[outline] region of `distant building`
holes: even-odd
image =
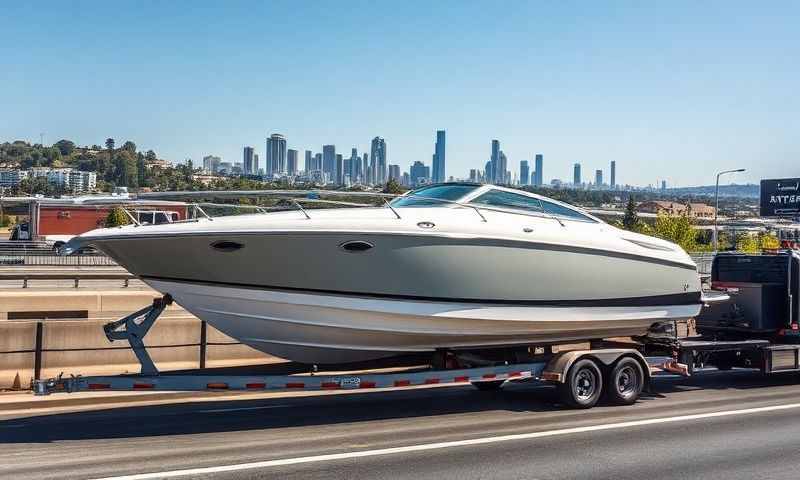
[[[476,169],[470,169],[469,180],[471,182],[477,182],[479,181],[478,178],[479,173],[478,172]]]
[[[438,130],[436,135],[435,152],[433,156],[432,171],[432,182],[437,183],[444,182],[446,177],[445,170],[446,149],[445,148],[445,130]]]
[[[498,174],[499,170],[500,156],[500,144],[499,140],[493,139],[491,142],[491,151],[490,164],[486,171],[487,182],[496,183],[502,183],[502,175]]]
[[[399,182],[401,177],[400,174],[400,169],[399,165],[389,165],[388,168],[388,176],[390,180],[393,179]]]
[[[313,163],[313,152],[310,150],[305,150],[304,167],[303,171],[308,172],[312,171]]]
[[[371,151],[372,163],[371,167],[374,169],[374,175],[373,179],[375,184],[381,184],[386,182],[387,178],[387,159],[386,144],[384,139],[380,137],[374,137],[371,143]]]
[[[282,174],[286,172],[286,165],[287,145],[286,138],[280,134],[273,134],[266,140],[266,172],[268,176],[274,176]]]
[[[341,154],[336,154],[335,159],[335,181],[336,185],[344,185],[344,177],[343,158]]]
[[[370,176],[370,171],[368,161],[369,155],[366,153],[364,153],[362,159],[361,171],[362,173],[362,183],[366,184],[368,185],[372,183]]]
[[[216,174],[219,171],[222,161],[220,157],[212,155],[208,155],[203,157],[203,169],[207,172]]]
[[[294,149],[287,149],[287,166],[286,173],[292,176],[297,175],[298,171],[298,151]]]
[[[527,160],[521,160],[520,163],[520,170],[519,168],[520,174],[519,181],[521,185],[529,185],[529,165]]]
[[[357,148],[352,148],[351,152],[351,156],[349,160],[348,159],[348,164],[345,170],[350,176],[351,182],[355,184],[361,182],[362,180],[361,160],[357,152]]]
[[[0,170],[0,187],[17,187],[24,180],[28,178],[29,172],[25,170],[12,169],[14,170]]]
[[[581,173],[581,167],[580,163],[575,163],[573,169],[573,183],[575,186],[579,186],[582,184]]]
[[[610,185],[611,189],[615,189],[616,185],[616,162],[611,160],[610,165]]]
[[[246,145],[243,149],[243,170],[245,175],[250,175],[258,171],[256,166],[254,170],[254,148]]]
[[[507,160],[506,156],[502,150],[500,150],[499,155],[499,160],[496,166],[495,177],[496,175],[496,184],[506,184],[510,183],[508,180]]]
[[[233,168],[233,163],[229,162],[220,162],[218,165],[217,172],[215,173],[224,174],[232,174]]]
[[[543,154],[535,154],[535,177],[534,186],[541,186],[544,184],[543,169]]]
[[[328,179],[332,179],[335,178],[336,168],[336,150],[334,145],[323,145],[322,160],[322,169],[323,173],[327,175]]]
[[[603,184],[603,172],[601,169],[597,169],[599,170],[596,170],[595,181],[595,186],[600,188]]]
[[[661,190],[664,191],[666,191],[667,187],[667,183],[666,180],[662,180],[661,186]]]
[[[261,169],[259,165],[259,155],[254,153],[253,158],[253,163],[251,175],[260,175],[261,173]]]
[[[651,213],[659,213],[671,216],[679,216],[686,215],[691,218],[700,219],[712,219],[714,216],[715,207],[701,203],[692,203],[684,204],[676,202],[664,201],[649,201],[639,204],[637,208],[640,212]]]
[[[417,186],[425,184],[430,182],[430,168],[423,163],[419,161],[415,161],[413,165],[410,168],[409,174],[410,182],[410,186]]]

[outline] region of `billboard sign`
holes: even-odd
[[[800,216],[800,178],[792,178],[790,179],[777,179],[761,180],[760,189],[760,214],[762,217],[783,216]]]

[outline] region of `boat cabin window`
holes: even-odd
[[[545,213],[568,219],[596,223],[595,220],[575,210],[558,204],[542,200],[542,204]]]
[[[543,210],[540,200],[536,198],[499,190],[491,190],[474,199],[469,203],[486,205],[493,207],[515,209],[525,210],[535,212],[542,212]]]
[[[402,197],[396,199],[392,201],[392,206],[398,207],[446,205],[447,201],[457,201],[479,187],[478,185],[458,184],[443,184],[425,187],[415,190]],[[444,201],[437,201],[439,199]]]

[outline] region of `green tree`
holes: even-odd
[[[122,149],[127,151],[133,154],[135,154],[137,148],[135,143],[131,141],[127,141],[123,144]]]
[[[636,230],[639,222],[635,201],[633,195],[629,195],[628,201],[622,223],[624,229],[632,231]]]
[[[108,228],[126,225],[130,224],[130,219],[121,207],[114,207],[109,213],[106,218],[105,223],[105,227]]]
[[[62,156],[68,156],[72,154],[75,148],[75,143],[69,140],[63,139],[55,143],[54,147],[58,148]]]
[[[697,247],[696,232],[689,217],[685,215],[672,217],[660,212],[653,227],[653,235],[660,238],[670,241],[678,245],[688,252],[696,251]]]
[[[405,191],[402,186],[398,183],[396,179],[392,178],[387,181],[382,193],[393,194],[401,194]]]

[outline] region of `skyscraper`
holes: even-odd
[[[259,175],[261,174],[259,164],[259,156],[258,154],[254,154],[253,163],[253,170],[252,174],[255,175]]]
[[[211,173],[216,173],[219,171],[222,160],[219,156],[209,155],[204,157],[203,158],[203,169]]]
[[[496,167],[496,184],[505,184],[509,183],[508,181],[507,168],[507,158],[502,149],[499,153],[499,161]]]
[[[597,169],[599,170],[596,170],[595,181],[595,186],[600,188],[603,184],[603,172],[601,169]]]
[[[323,158],[322,153],[316,153],[314,156],[313,171],[322,172],[323,168]]]
[[[379,184],[385,183],[387,179],[387,165],[386,144],[384,139],[380,137],[374,137],[371,143],[372,168],[374,169],[374,183]]]
[[[426,166],[420,161],[415,161],[411,167],[409,173],[411,186],[416,186],[424,184],[430,182],[430,168]]]
[[[254,159],[254,148],[246,145],[243,149],[243,173],[246,175],[250,175],[254,173],[253,167]]]
[[[435,152],[433,157],[432,172],[432,182],[437,183],[444,182],[446,178],[445,173],[445,160],[446,156],[445,147],[445,130],[438,130],[436,135]]]
[[[343,158],[341,154],[335,154],[335,181],[337,185],[343,185],[344,181]]]
[[[541,186],[544,184],[543,169],[543,154],[535,154],[535,177],[534,186]]]
[[[311,150],[305,150],[304,167],[304,171],[307,173],[313,170],[313,154]]]
[[[389,165],[388,168],[388,176],[390,180],[393,179],[399,182],[400,180],[400,169],[399,165]]]
[[[327,174],[329,181],[335,181],[336,177],[336,151],[334,145],[323,145],[322,162],[322,170],[324,174]]]
[[[611,161],[610,166],[610,185],[611,189],[615,189],[616,185],[616,163],[615,161]]]
[[[287,154],[287,171],[288,175],[296,175],[298,171],[298,151],[294,149],[288,149]]]
[[[367,184],[371,184],[370,174],[369,176],[368,154],[364,152],[361,169],[362,175],[362,183]]]
[[[355,183],[360,181],[361,177],[361,160],[358,155],[357,148],[352,148],[350,157],[348,167],[346,171],[350,176],[351,183]]]
[[[285,137],[280,134],[273,134],[267,139],[266,146],[266,175],[273,175],[285,173],[286,169],[286,155],[287,145]]]
[[[529,185],[529,166],[527,160],[521,160],[520,163],[520,175],[519,179],[521,185]]]
[[[581,167],[580,163],[576,163],[574,164],[573,179],[573,183],[576,187],[577,186],[581,185]]]
[[[498,180],[498,165],[500,161],[500,145],[499,140],[493,139],[491,142],[491,156],[490,158],[491,168],[486,171],[487,182],[496,183],[503,183]]]

